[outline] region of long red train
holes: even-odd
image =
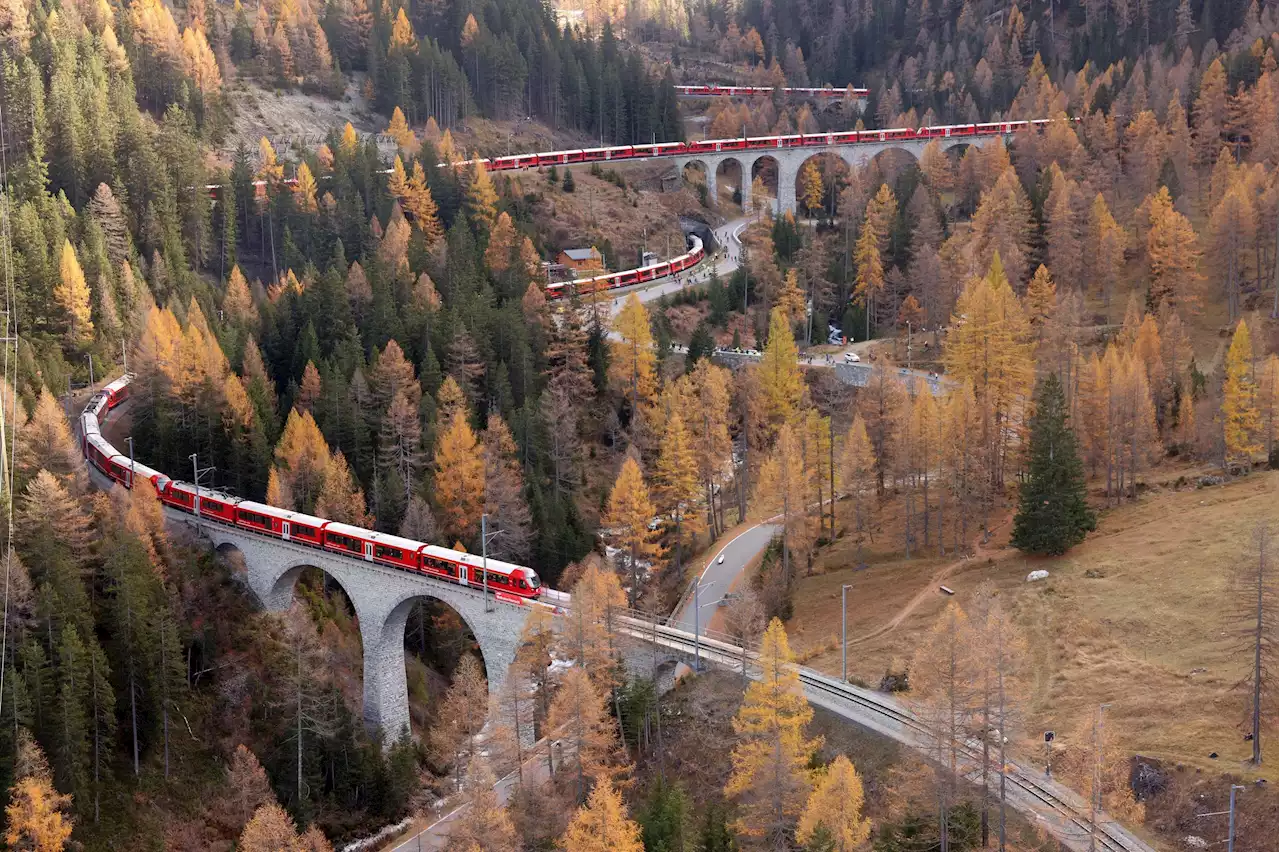
[[[690,235],[688,239],[691,245],[689,251],[670,260],[618,272],[605,274],[572,281],[558,282],[547,285],[546,292],[548,298],[560,298],[575,292],[581,296],[653,281],[687,270],[697,265],[706,256],[702,241],[697,235]]]
[[[1054,122],[1050,119],[1029,120],[875,130],[847,131],[777,136],[751,137],[614,146],[523,154],[437,164],[442,167],[462,168],[478,162],[491,171],[504,171],[551,166],[560,166],[641,159],[683,157],[691,155],[739,151],[822,147],[957,138],[1003,136],[1029,130],[1043,129]],[[221,184],[209,184],[205,188],[215,195]],[[265,180],[255,180],[254,187],[266,186]],[[282,182],[288,186],[296,183],[296,179],[287,179]],[[391,169],[381,172],[389,175]]]
[[[673,86],[678,95],[684,97],[732,97],[769,96],[774,91],[774,87],[729,86],[709,84]],[[850,89],[829,87],[783,87],[782,92],[789,95],[793,94],[808,97],[839,99],[850,93]],[[852,95],[856,98],[866,98],[869,94],[869,90],[864,88],[852,88]]]
[[[477,556],[239,498],[171,478],[118,452],[101,434],[100,419],[128,398],[132,373],[108,384],[90,400],[80,417],[82,451],[87,461],[108,477],[127,488],[146,482],[164,505],[214,523],[220,523],[268,537],[431,576],[465,586],[490,589],[497,599],[512,603],[526,603],[542,597],[543,586],[536,572],[525,566]]]

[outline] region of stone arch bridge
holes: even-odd
[[[751,208],[751,180],[757,164],[766,159],[773,159],[778,165],[777,213],[796,210],[796,184],[800,171],[809,159],[822,154],[831,154],[840,158],[852,169],[862,166],[880,154],[890,150],[904,151],[919,160],[927,143],[937,140],[943,152],[962,147],[973,146],[982,147],[988,144],[1004,144],[1013,134],[894,140],[786,148],[769,148],[698,153],[674,158],[677,176],[683,179],[686,166],[701,165],[705,173],[709,201],[714,207],[717,196],[717,172],[722,165],[732,162],[739,166],[743,210]]]
[[[166,509],[167,521],[183,525],[209,540],[219,552],[239,551],[245,564],[245,581],[259,603],[269,612],[282,612],[290,607],[296,582],[305,568],[318,568],[341,587],[352,604],[359,624],[363,654],[363,719],[369,730],[381,730],[389,742],[409,731],[409,712],[405,652],[405,627],[413,605],[424,599],[435,599],[454,609],[476,638],[483,659],[491,693],[499,688],[514,657],[529,608],[485,598],[482,590],[464,586],[354,558],[341,556],[313,547],[267,538],[238,528],[205,519],[197,523],[194,516]]]

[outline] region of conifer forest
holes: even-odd
[[[7,515],[0,662],[0,845],[17,851],[282,852],[444,849],[466,852],[944,852],[1103,848],[1139,852],[1206,849],[1228,835],[1241,852],[1277,850],[1277,468],[1280,463],[1280,102],[1276,0],[0,0],[0,270],[5,286],[0,387],[0,503]],[[267,606],[252,588],[249,551],[209,546],[164,491],[193,479],[198,497],[356,527],[398,547],[413,541],[538,580],[504,605],[524,607],[500,673],[478,627],[424,586],[402,629],[409,724],[397,732],[369,723],[370,651],[352,591],[318,565],[301,567],[288,606]],[[806,696],[818,676],[892,704],[920,733],[899,743]],[[727,643],[734,653],[661,662],[658,625]],[[1016,778],[1063,785],[1076,804],[1024,803]],[[1070,839],[1051,826],[1064,812],[1084,834]],[[111,467],[86,428],[119,453]]]

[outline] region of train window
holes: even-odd
[[[206,498],[202,500],[202,508],[210,511],[219,512],[223,511],[225,509],[224,505],[216,501],[210,500]]]
[[[260,514],[241,510],[239,514],[242,521],[266,528],[271,528],[271,522],[269,518]]]
[[[455,566],[451,563],[434,557],[424,557],[424,564],[427,568],[444,573],[450,576],[456,576]]]
[[[312,527],[295,523],[292,527],[292,531],[294,535],[301,535],[310,537],[314,537],[316,534],[316,530]]]
[[[399,560],[403,560],[403,553],[400,549],[378,545],[375,548],[375,555],[380,558],[386,558]]]
[[[328,543],[353,552],[361,552],[362,548],[361,542],[355,539],[345,535],[333,533],[329,533],[327,537]]]

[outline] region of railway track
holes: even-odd
[[[1154,852],[1153,848],[1101,812],[1096,826],[1091,822],[1088,806],[1080,796],[1057,782],[1039,777],[1039,772],[1008,762],[1004,772],[1007,802],[1072,850],[1084,852],[1092,847],[1109,852]],[[925,752],[932,735],[929,727],[895,699],[839,681],[808,668],[796,666],[800,680],[809,701],[868,729]],[[628,615],[620,620],[623,630],[634,638],[700,657],[732,669],[741,669],[745,652],[748,673],[758,673],[758,655],[713,636],[699,636],[653,623],[642,617]],[[969,763],[962,773],[972,782],[981,783],[981,744],[965,740],[956,752]]]

